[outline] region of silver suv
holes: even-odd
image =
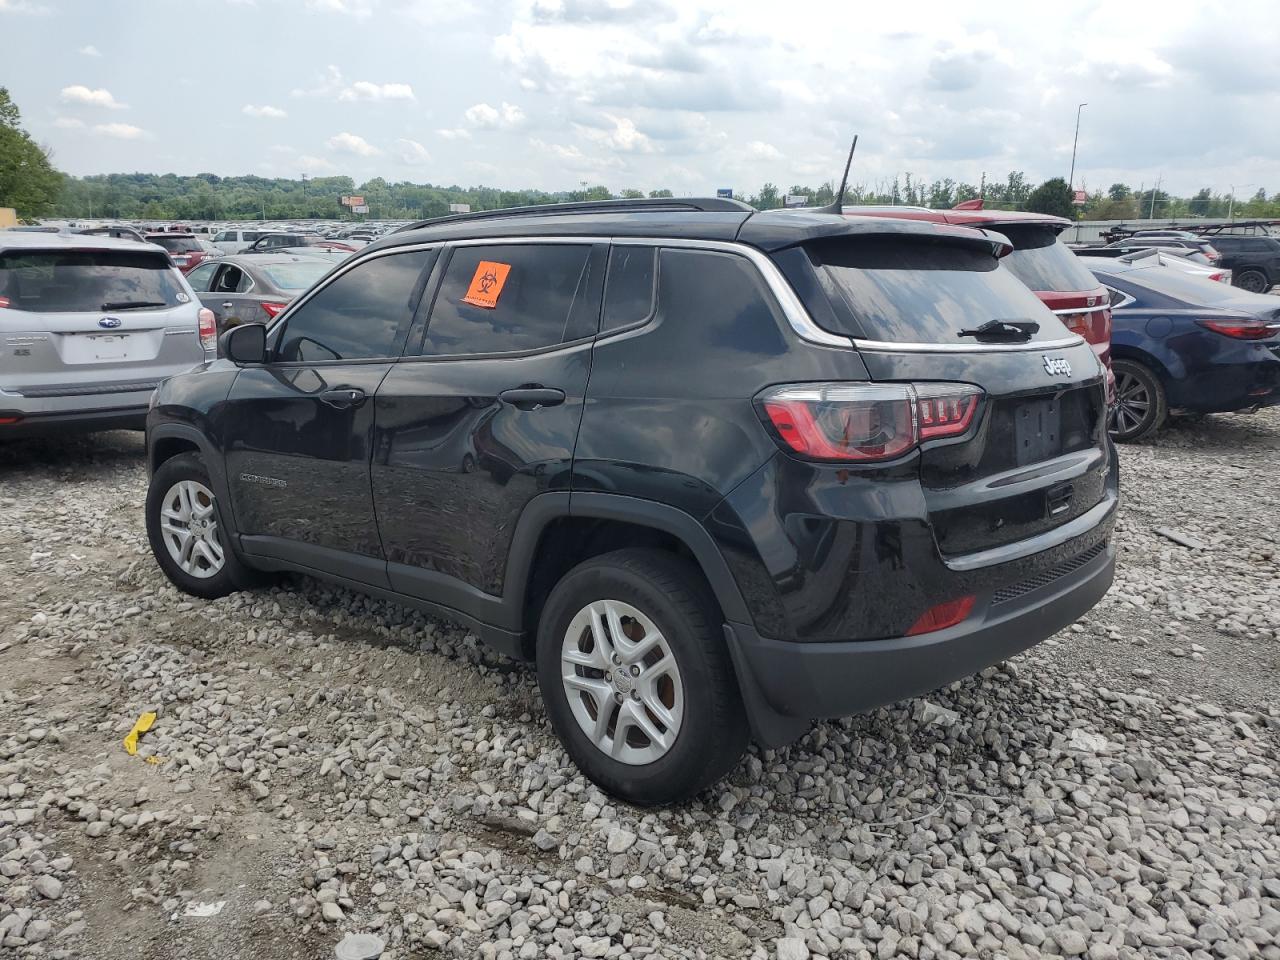
[[[154,245],[107,237],[0,231],[0,440],[69,430],[142,429],[152,391],[165,379],[213,357],[217,348],[213,313],[203,308],[164,250]]]

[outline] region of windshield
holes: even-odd
[[[1040,300],[990,253],[974,248],[928,242],[878,239],[870,242],[829,241],[808,244],[806,249],[832,302],[836,328],[832,332],[875,340],[899,342],[973,343],[977,340],[960,334],[993,320],[1032,322],[1040,325],[1032,340],[1055,340],[1070,334]]]
[[[992,227],[1008,237],[1015,249],[1003,260],[1008,269],[1034,292],[1083,292],[1097,289],[1098,283],[1068,247],[1058,239],[1057,231],[1042,227],[1031,227],[999,224]]]
[[[329,270],[331,265],[328,260],[316,260],[312,262],[279,263],[263,266],[261,269],[275,287],[285,290],[303,290],[309,287]]]
[[[153,236],[148,238],[149,242],[159,245],[171,253],[197,252],[201,249],[198,241],[195,237],[172,236]]]
[[[0,308],[38,312],[94,312],[106,309],[138,309],[172,307],[189,300],[165,256],[133,251],[81,251],[49,252],[33,251],[0,254]]]

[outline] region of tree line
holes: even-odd
[[[674,196],[671,190],[614,189],[600,184],[573,191],[505,190],[489,187],[387,181],[379,177],[358,184],[349,176],[292,179],[251,176],[221,177],[207,172],[193,176],[134,173],[71,177],[56,171],[49,151],[35,142],[22,128],[20,114],[5,88],[0,87],[0,206],[14,206],[20,216],[81,219],[170,220],[281,220],[350,218],[339,197],[353,195],[363,196],[371,219],[415,219],[446,215],[453,204],[468,204],[472,211],[583,200]],[[1071,187],[1060,176],[1034,186],[1020,170],[999,178],[972,183],[946,178],[926,182],[909,174],[871,184],[855,183],[847,190],[846,204],[905,204],[944,209],[981,196],[988,207],[1028,210],[1086,219],[1186,218],[1197,217],[1280,218],[1280,192],[1269,195],[1261,186],[1249,196],[1231,197],[1204,187],[1191,197],[1176,197],[1158,189],[1121,183],[1090,191],[1084,205],[1074,205]],[[771,182],[740,198],[762,211],[784,206],[787,195],[800,197],[804,206],[830,204],[835,194],[831,181],[815,187],[794,185],[785,190]]]

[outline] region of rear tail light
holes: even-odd
[[[21,415],[0,415],[0,426],[11,425],[18,423],[23,419]]]
[[[201,345],[207,352],[216,349],[217,334],[216,327],[216,318],[213,312],[207,308],[201,308],[198,313],[199,335]]]
[[[10,307],[11,301],[6,297],[0,296],[0,308],[6,308]]]
[[[1242,340],[1260,340],[1269,338],[1280,329],[1280,323],[1266,323],[1262,321],[1242,319],[1225,321],[1213,320],[1201,320],[1195,321],[1202,327],[1232,338]]]
[[[264,302],[260,305],[270,318],[274,319],[280,312],[284,310],[287,304],[279,302]]]
[[[903,456],[924,441],[963,435],[974,421],[983,394],[979,388],[966,384],[930,383],[906,384],[897,383],[879,384],[828,383],[790,385],[772,388],[760,396],[759,403],[784,448],[807,459],[843,462],[881,462]]]
[[[956,625],[968,617],[975,603],[975,597],[970,595],[935,605],[925,612],[906,632],[907,636],[917,635],[932,632]]]

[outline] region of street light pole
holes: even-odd
[[[1076,161],[1076,156],[1081,115],[1082,109],[1088,103],[1079,103],[1077,111],[1077,119],[1075,129],[1075,134],[1073,140],[1073,148],[1071,166],[1069,177],[1069,187],[1074,191],[1074,169]]]
[[[1253,186],[1253,184],[1245,184],[1241,185],[1231,185],[1231,190],[1229,202],[1229,210],[1228,217],[1229,221],[1233,220],[1234,200],[1234,194],[1237,187],[1243,188]]]

